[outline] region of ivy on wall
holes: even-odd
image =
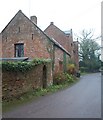
[[[25,72],[29,70],[30,70],[36,66],[40,64],[50,63],[52,61],[49,59],[42,59],[36,58],[38,59],[33,59],[32,61],[22,62],[9,62],[11,61],[7,62],[2,62],[0,63],[1,65],[0,66],[2,66],[2,70],[5,71],[19,72]]]

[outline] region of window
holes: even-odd
[[[33,36],[34,36],[32,33],[32,39],[33,41]]]
[[[20,26],[19,28],[19,34],[20,32]]]
[[[24,55],[24,44],[22,43],[17,43],[19,44],[15,44],[15,57],[23,57]]]

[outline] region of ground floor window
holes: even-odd
[[[18,43],[14,45],[15,49],[15,55],[13,56],[18,57],[24,57],[24,43]]]

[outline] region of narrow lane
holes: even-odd
[[[43,96],[36,100],[31,103],[27,104],[24,106],[22,106],[15,110],[7,113],[3,114],[3,117],[10,118],[101,118],[101,77],[100,73],[92,73],[94,74],[90,74],[82,76],[80,81],[71,87],[62,91],[60,91],[51,95]]]

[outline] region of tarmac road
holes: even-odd
[[[94,74],[90,74],[82,76],[81,77],[80,81],[71,87],[66,89],[62,91],[60,91],[51,95],[44,96],[39,98],[31,103],[29,103],[23,106],[21,106],[14,110],[3,114],[3,117],[8,118],[101,118],[101,77],[100,73],[92,73]]]

